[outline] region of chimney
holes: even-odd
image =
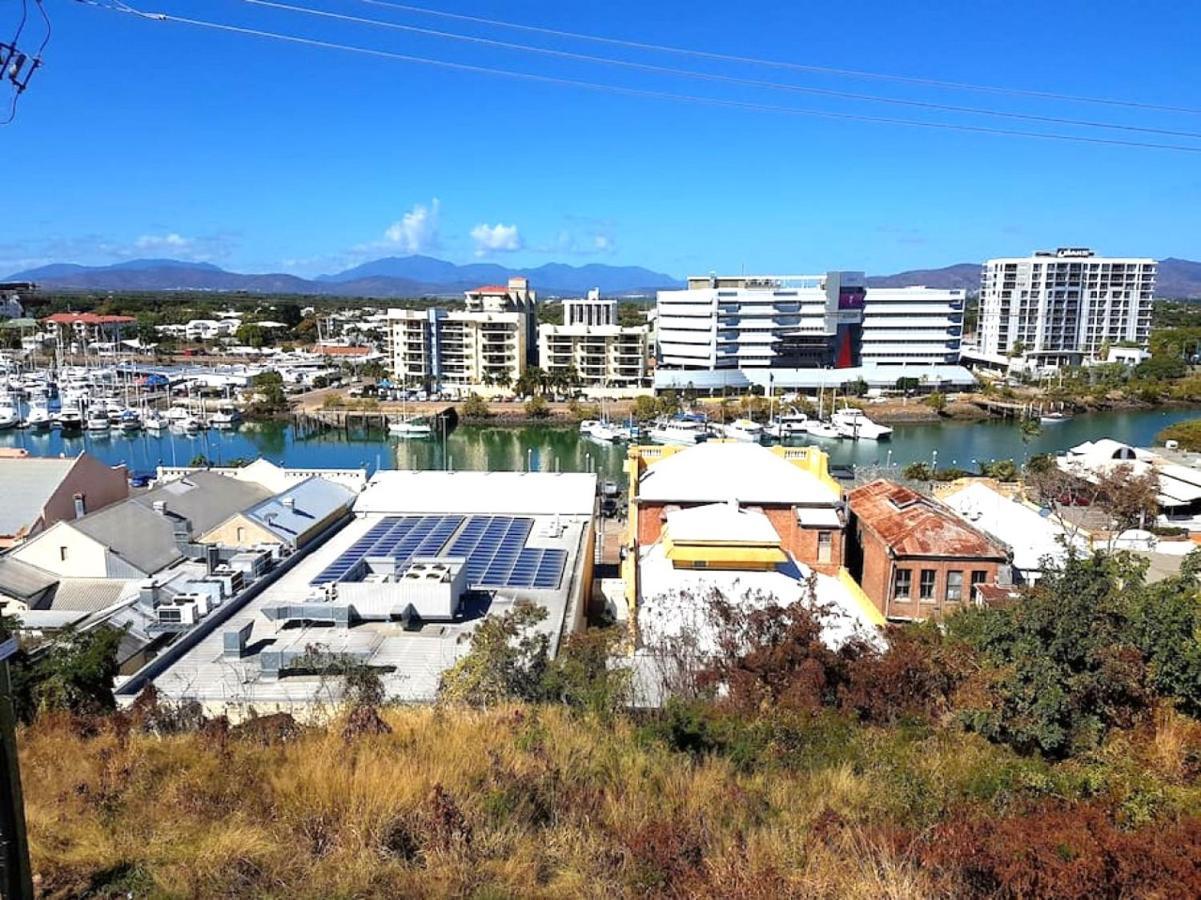
[[[290,510],[294,510],[295,506],[295,501],[294,497],[289,496],[283,498],[281,502],[284,508]]]
[[[157,500],[152,503],[153,511],[161,515],[165,515],[167,511],[167,507],[165,501]]]
[[[149,580],[144,582],[139,586],[138,605],[144,609],[152,612],[155,607],[158,599],[159,589],[157,583],[153,580]]]
[[[85,496],[81,493],[76,493],[73,495],[74,509],[74,514],[76,519],[82,518],[86,513]]]
[[[220,548],[216,545],[207,545],[205,549],[205,557],[207,574],[212,575],[219,564],[220,558]]]

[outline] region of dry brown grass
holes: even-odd
[[[1020,786],[1037,779],[1024,763],[974,737],[930,733],[902,739],[893,731],[861,729],[859,762],[849,762],[840,746],[805,753],[790,764],[736,762],[729,754],[698,757],[672,751],[624,719],[602,723],[552,708],[477,712],[403,708],[383,713],[392,732],[345,739],[338,722],[280,742],[218,737],[211,731],[164,737],[104,727],[83,738],[68,719],[46,718],[20,735],[31,847],[42,893],[50,896],[109,895],[229,897],[626,897],[645,896],[918,898],[956,895],[957,882],[945,872],[934,874],[918,862],[922,831],[962,808],[989,809],[1005,791],[989,785],[994,772]],[[1167,776],[1182,779],[1176,809],[1195,802],[1195,779],[1187,772],[1193,724],[1168,717],[1144,744]]]

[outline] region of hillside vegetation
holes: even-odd
[[[39,711],[20,734],[30,840],[40,890],[44,896],[487,897],[1191,897],[1201,895],[1201,665],[1195,553],[1176,578],[1147,586],[1139,564],[1125,556],[1074,558],[1011,607],[960,612],[946,626],[896,629],[886,650],[853,641],[833,651],[820,640],[822,613],[799,605],[745,612],[722,598],[709,598],[719,649],[691,670],[666,708],[652,714],[625,711],[627,679],[603,664],[619,636],[600,629],[575,638],[551,661],[532,607],[484,620],[463,660],[443,678],[443,703],[433,708],[389,708],[369,671],[348,671],[347,705],[320,726],[304,727],[283,715],[253,718],[237,726],[143,695],[130,711],[73,706],[78,677],[64,659],[55,664],[58,688],[34,696]],[[695,648],[680,647],[679,661],[696,659]]]

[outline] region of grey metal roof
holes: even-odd
[[[182,558],[174,537],[175,524],[182,518],[190,522],[190,536],[194,538],[238,512],[271,496],[271,492],[263,486],[208,472],[201,471],[70,522],[71,526],[106,546],[140,572],[152,575]],[[165,514],[153,510],[156,501],[165,503]]]
[[[311,477],[245,511],[247,516],[288,542],[294,542],[337,511],[349,509],[357,495],[346,487],[319,477]]]
[[[51,587],[58,580],[57,576],[37,567],[11,557],[0,557],[0,593],[23,600],[34,597]]]
[[[124,579],[92,578],[65,578],[60,580],[49,603],[44,608],[54,610],[68,610],[86,612],[95,612],[111,606],[123,597],[128,595],[132,581]]]
[[[77,458],[52,458],[22,457],[0,459],[0,497],[4,498],[0,506],[0,534],[15,535],[38,519],[48,500],[75,464]]]
[[[236,513],[272,497],[272,491],[259,484],[205,471],[197,471],[134,498],[134,502],[152,511],[155,502],[163,501],[169,514],[188,519],[191,524],[191,534],[196,535],[204,533]]]
[[[148,508],[133,498],[72,521],[69,525],[104,545],[143,573],[152,574],[183,558],[175,542],[172,521]]]

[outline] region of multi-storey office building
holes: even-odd
[[[422,310],[390,309],[388,313],[390,346],[393,374],[403,384],[421,384],[437,389],[457,389],[484,384],[508,385],[516,382],[529,363],[533,348],[536,297],[525,278],[511,278],[507,286],[488,286],[466,292],[466,309],[449,311],[441,308]]]
[[[586,386],[628,387],[641,386],[647,378],[648,338],[649,329],[645,326],[624,327],[618,324],[616,300],[600,300],[598,289],[593,289],[586,299],[572,299],[563,301],[564,321],[562,325],[544,324],[539,326],[538,356],[541,367],[549,373],[566,372],[574,368]]]
[[[979,351],[983,356],[1002,357],[1010,354],[1046,365],[1071,364],[1099,356],[1102,346],[1131,341],[1145,347],[1149,336],[1157,267],[1155,259],[1099,257],[1086,248],[1061,248],[1055,251],[1041,251],[1024,258],[994,258],[984,263],[980,299]]]
[[[862,358],[865,365],[889,366],[922,364],[937,365],[956,365],[960,358],[965,298],[963,290],[946,290],[912,286],[897,288],[867,288],[864,310]]]
[[[657,298],[659,360],[665,368],[694,369],[821,368],[852,368],[863,366],[952,365],[959,361],[964,292],[919,287],[868,289],[862,272],[830,272],[813,276],[690,276],[687,290],[659,291]]]

